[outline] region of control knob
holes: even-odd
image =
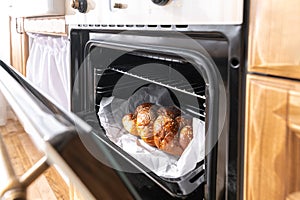
[[[72,0],[71,6],[73,9],[77,9],[79,12],[84,13],[87,11],[87,0]]]
[[[152,0],[152,2],[158,5],[161,5],[162,6],[168,3],[169,0]]]

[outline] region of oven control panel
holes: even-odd
[[[182,24],[186,25],[217,24],[241,24],[243,20],[243,0],[181,0],[72,0],[66,4],[66,20],[67,24],[107,24],[124,25],[131,24],[154,25],[165,25],[174,24],[178,25]]]

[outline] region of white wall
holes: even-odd
[[[0,59],[8,64],[10,64],[10,43],[9,24],[9,19],[8,10],[9,1],[1,1],[1,7],[3,8],[0,13]]]

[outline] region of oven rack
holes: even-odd
[[[201,120],[205,120],[206,114],[205,109],[198,108],[194,106],[188,105],[182,105],[180,108],[180,110],[185,111],[182,113],[190,113],[194,115],[194,116],[198,116],[200,119]],[[95,105],[98,109],[100,108],[100,104],[95,104]]]
[[[107,68],[113,71],[124,74],[147,82],[156,84],[173,90],[176,91],[180,92],[200,98],[204,100],[206,99],[205,92],[205,88],[207,85],[204,86],[197,83],[192,83],[186,84],[186,82],[182,81],[173,80],[167,79],[164,77],[158,75],[160,74],[147,74],[147,76],[143,75],[139,75],[128,72],[124,70],[121,68],[128,69],[128,66],[111,66]],[[96,69],[96,75],[101,75],[106,72],[107,69]],[[194,91],[188,89],[189,86],[192,86]],[[108,88],[113,88],[113,86],[105,86]],[[124,87],[128,86],[129,85],[125,84]],[[103,88],[97,88],[100,89],[105,89]],[[112,72],[107,72],[110,73]]]
[[[205,120],[206,115],[205,108],[203,109],[190,105],[183,105],[182,104],[181,109],[187,112],[197,116],[201,118],[199,119],[204,118]]]

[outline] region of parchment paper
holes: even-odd
[[[145,102],[149,102],[164,106],[174,105],[167,89],[163,87],[152,84],[147,87],[143,87],[133,94],[128,100],[120,99],[113,97],[103,98],[100,104],[100,108],[98,113],[101,124],[104,128],[109,139],[156,174],[166,178],[177,178],[182,176],[194,169],[197,163],[204,159],[205,153],[205,131],[204,122],[193,117],[193,139],[180,157],[173,156],[147,144],[139,138],[130,134],[123,128],[122,121],[122,117],[126,114],[133,112],[138,105]]]

